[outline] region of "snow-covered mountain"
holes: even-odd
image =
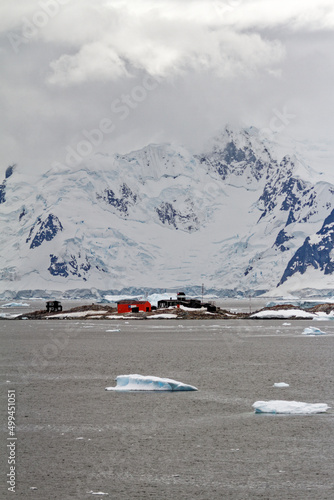
[[[263,139],[259,131],[253,127],[240,130],[227,128],[214,138],[202,154],[194,155],[181,147],[173,147],[167,144],[153,145],[126,155],[97,154],[75,166],[58,165],[45,173],[34,177],[26,174],[22,166],[7,168],[4,179],[0,185],[1,255],[0,294],[12,294],[33,289],[37,295],[47,290],[69,291],[90,290],[119,291],[123,289],[191,289],[204,283],[206,289],[222,294],[258,294],[269,290],[273,294],[301,293],[309,288],[331,296],[334,267],[334,185],[325,181],[300,157],[286,148]]]

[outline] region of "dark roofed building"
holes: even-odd
[[[62,311],[62,307],[60,302],[58,301],[49,301],[47,302],[46,303],[46,310],[49,312],[53,312]]]
[[[216,306],[210,303],[202,303],[200,299],[186,298],[185,292],[178,292],[176,300],[171,297],[169,299],[163,299],[159,300],[157,304],[158,308],[180,307],[181,305],[188,308],[195,309],[199,309],[203,307],[207,308],[208,312],[216,312]]]

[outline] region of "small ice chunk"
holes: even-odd
[[[102,492],[95,492],[91,490],[92,491],[88,491],[87,494],[98,495],[108,495],[108,493]]]
[[[326,412],[330,407],[326,404],[319,403],[315,404],[300,402],[292,401],[274,400],[269,401],[257,401],[252,405],[255,410],[255,413],[261,413],[284,414],[312,414]]]
[[[289,384],[282,382],[278,382],[280,383],[274,383],[273,387],[277,387],[280,388],[285,387],[289,387]]]
[[[120,375],[116,377],[116,387],[106,387],[106,390],[119,391],[197,391],[197,388],[172,379],[167,378],[163,378],[152,376],[146,376],[135,374],[131,374],[129,375]]]
[[[307,335],[326,335],[326,332],[324,332],[318,328],[314,327],[306,327],[302,333],[302,334]]]

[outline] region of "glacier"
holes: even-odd
[[[145,376],[137,374],[131,374],[129,375],[120,375],[115,378],[117,385],[114,387],[106,387],[106,391],[197,391],[197,388],[172,379],[153,376]]]
[[[9,308],[14,307],[12,308],[23,307],[29,307],[29,305],[28,303],[14,302],[9,302],[11,303],[2,304],[0,307],[3,308]]]
[[[301,414],[299,415],[322,413],[327,411],[330,407],[326,404],[322,403],[318,403],[314,404],[309,403],[292,401],[276,400],[269,401],[257,401],[252,405],[255,410],[255,413],[287,414]]]
[[[152,144],[124,155],[97,153],[74,166],[55,166],[41,174],[27,174],[23,165],[9,167],[0,186],[1,263],[0,274],[0,296],[6,300],[35,296],[100,297],[104,295],[160,293],[181,288],[188,293],[200,294],[201,283],[205,283],[206,292],[220,296],[255,296],[266,293],[272,296],[306,295],[332,296],[332,281],[334,269],[334,185],[313,169],[293,146],[264,140],[259,130],[225,127],[207,145],[201,153],[193,153],[180,146],[165,144]]]

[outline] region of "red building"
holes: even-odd
[[[117,303],[118,313],[139,312],[139,311],[146,312],[150,312],[151,310],[151,304],[147,301],[143,301],[131,299],[124,299],[126,300],[121,300]]]

